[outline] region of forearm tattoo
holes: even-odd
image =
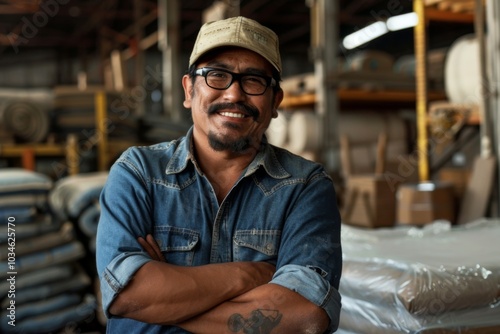
[[[235,333],[252,334],[270,334],[273,328],[274,328],[281,322],[282,314],[277,310],[258,309],[251,312],[249,319],[245,319],[241,314],[236,313],[231,316],[228,320],[228,329]]]

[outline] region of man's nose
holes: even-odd
[[[232,101],[239,101],[245,99],[247,95],[243,90],[241,84],[239,80],[233,80],[233,81],[229,87],[224,91],[224,96],[228,99]]]

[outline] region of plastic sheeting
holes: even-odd
[[[342,308],[340,324],[341,331],[355,333],[500,333],[500,220],[481,220],[462,226],[451,226],[448,222],[437,221],[422,228],[405,226],[389,229],[367,230],[344,225],[342,229],[342,244],[344,255],[344,265],[340,288],[342,296]]]

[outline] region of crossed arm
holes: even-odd
[[[110,306],[111,314],[156,324],[174,325],[195,333],[324,333],[329,322],[326,312],[297,293],[279,285],[269,283],[275,270],[274,266],[263,262],[241,262],[214,264],[195,267],[182,267],[167,263],[152,236],[148,235],[146,239],[138,238],[139,243],[154,261],[148,262],[137,271],[134,277]]]

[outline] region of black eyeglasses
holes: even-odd
[[[218,90],[224,90],[229,88],[236,79],[238,81],[243,92],[249,95],[261,95],[265,93],[266,89],[270,86],[276,86],[276,81],[274,78],[256,74],[236,73],[227,70],[208,67],[204,67],[196,70],[195,75],[203,76],[207,85],[212,88]]]

